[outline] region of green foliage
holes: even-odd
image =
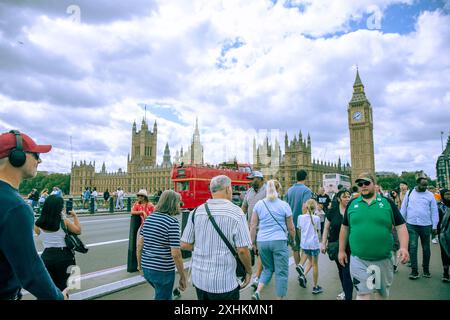
[[[381,177],[377,178],[377,184],[381,186],[383,190],[392,190],[398,188],[399,186],[400,179],[399,176],[395,175],[390,175],[392,176]]]
[[[383,190],[389,190],[398,189],[401,181],[405,181],[408,185],[410,189],[417,185],[416,184],[415,172],[402,172],[401,176],[396,175],[392,175],[384,177],[378,177],[377,180],[377,184],[381,186]],[[436,186],[436,180],[432,180],[428,177],[428,182],[430,186]]]
[[[70,174],[58,174],[60,173],[49,174],[42,172],[38,172],[35,178],[25,180],[20,184],[19,189],[19,193],[26,195],[30,193],[33,188],[37,189],[39,193],[46,187],[51,194],[53,187],[57,186],[61,189],[64,194],[68,194],[70,190]]]

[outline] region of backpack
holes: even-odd
[[[450,225],[449,227],[450,221],[450,208],[446,208],[446,210],[441,210],[445,213],[441,222],[441,228],[439,236],[439,240],[442,247],[447,255],[448,256],[450,257]]]

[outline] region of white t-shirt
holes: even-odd
[[[310,250],[315,250],[320,249],[320,244],[318,234],[319,229],[320,231],[320,218],[315,215],[310,216],[309,214],[303,214],[298,217],[298,221],[297,226],[301,233],[301,239],[300,248]],[[313,219],[314,225],[311,222],[311,218]]]

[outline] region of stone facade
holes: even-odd
[[[439,187],[448,189],[450,186],[450,134],[449,134],[446,147],[445,149],[439,157],[436,163],[436,173],[438,185]]]
[[[288,187],[295,183],[297,170],[304,169],[308,172],[307,184],[315,193],[322,184],[323,174],[328,173],[338,173],[351,176],[353,181],[362,172],[368,171],[375,175],[372,108],[364,92],[364,88],[357,70],[353,90],[353,94],[348,106],[348,123],[350,132],[351,154],[352,167],[348,164],[342,164],[340,157],[336,163],[325,162],[321,160],[312,159],[311,146],[311,138],[309,134],[304,140],[301,131],[290,140],[286,132],[283,155],[278,141],[271,145],[268,138],[261,144],[257,146],[255,139],[253,143],[253,169],[262,171],[267,179],[275,178],[279,180],[286,191]],[[160,166],[156,164],[157,145],[157,125],[155,120],[152,133],[149,129],[144,118],[139,132],[136,128],[136,123],[133,123],[132,133],[131,154],[128,155],[127,172],[107,173],[104,163],[101,172],[95,173],[95,164],[83,162],[73,164],[71,174],[71,194],[78,195],[87,186],[95,187],[102,193],[106,188],[111,192],[116,190],[120,186],[127,192],[134,193],[143,188],[152,193],[161,190],[173,188],[170,176],[171,168],[170,151],[167,143],[165,147],[163,162]],[[197,118],[192,140],[187,152],[177,151],[173,161],[176,165],[182,162],[186,165],[204,165],[204,150],[200,140],[200,136]],[[448,167],[448,152],[438,161],[446,161]],[[446,150],[450,150],[448,144]]]
[[[107,188],[110,193],[116,191],[118,187],[122,187],[126,192],[135,193],[143,188],[152,193],[172,188],[172,184],[170,176],[172,166],[170,152],[168,144],[166,144],[163,159],[163,163],[159,165],[156,163],[157,145],[157,124],[155,120],[152,133],[148,127],[147,122],[143,119],[141,129],[137,132],[136,123],[133,123],[132,131],[131,152],[128,156],[127,167],[127,172],[123,172],[120,168],[117,172],[108,173],[104,162],[100,173],[95,173],[95,162],[87,164],[86,161],[72,164],[70,191],[71,195],[78,195],[82,193],[86,187],[96,187],[99,192],[104,192]]]
[[[322,186],[323,174],[328,173],[339,173],[345,175],[351,175],[350,164],[342,165],[340,159],[335,163],[325,162],[320,160],[312,159],[311,150],[311,139],[309,133],[307,139],[303,139],[301,130],[299,136],[295,136],[289,141],[287,133],[285,134],[284,155],[283,155],[277,139],[272,147],[267,137],[263,144],[256,146],[255,139],[253,144],[254,156],[254,169],[261,171],[267,180],[271,179],[275,179],[279,180],[283,187],[284,194],[290,186],[297,182],[296,172],[302,168],[308,172],[306,183],[315,193]]]
[[[196,123],[193,136],[190,144],[187,151],[183,153],[183,148],[179,151],[177,151],[175,157],[174,162],[179,163],[183,162],[184,165],[204,165],[204,150],[200,140],[200,135],[198,125],[198,119],[196,119]]]
[[[347,110],[350,135],[351,156],[352,174],[352,182],[363,172],[368,172],[375,176],[374,144],[373,139],[373,126],[372,107],[364,92],[364,86],[357,71],[355,81],[353,87],[353,94]]]

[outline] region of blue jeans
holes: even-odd
[[[287,240],[274,240],[270,241],[257,241],[259,252],[263,266],[263,270],[259,280],[262,283],[266,286],[271,279],[274,272],[276,281],[275,285],[276,289],[276,294],[278,297],[282,297],[286,296],[288,283],[289,263],[289,256]]]
[[[144,277],[155,290],[155,295],[154,300],[172,300],[172,292],[174,284],[175,278],[175,271],[170,271],[166,272],[153,270],[151,269],[143,268]]]

